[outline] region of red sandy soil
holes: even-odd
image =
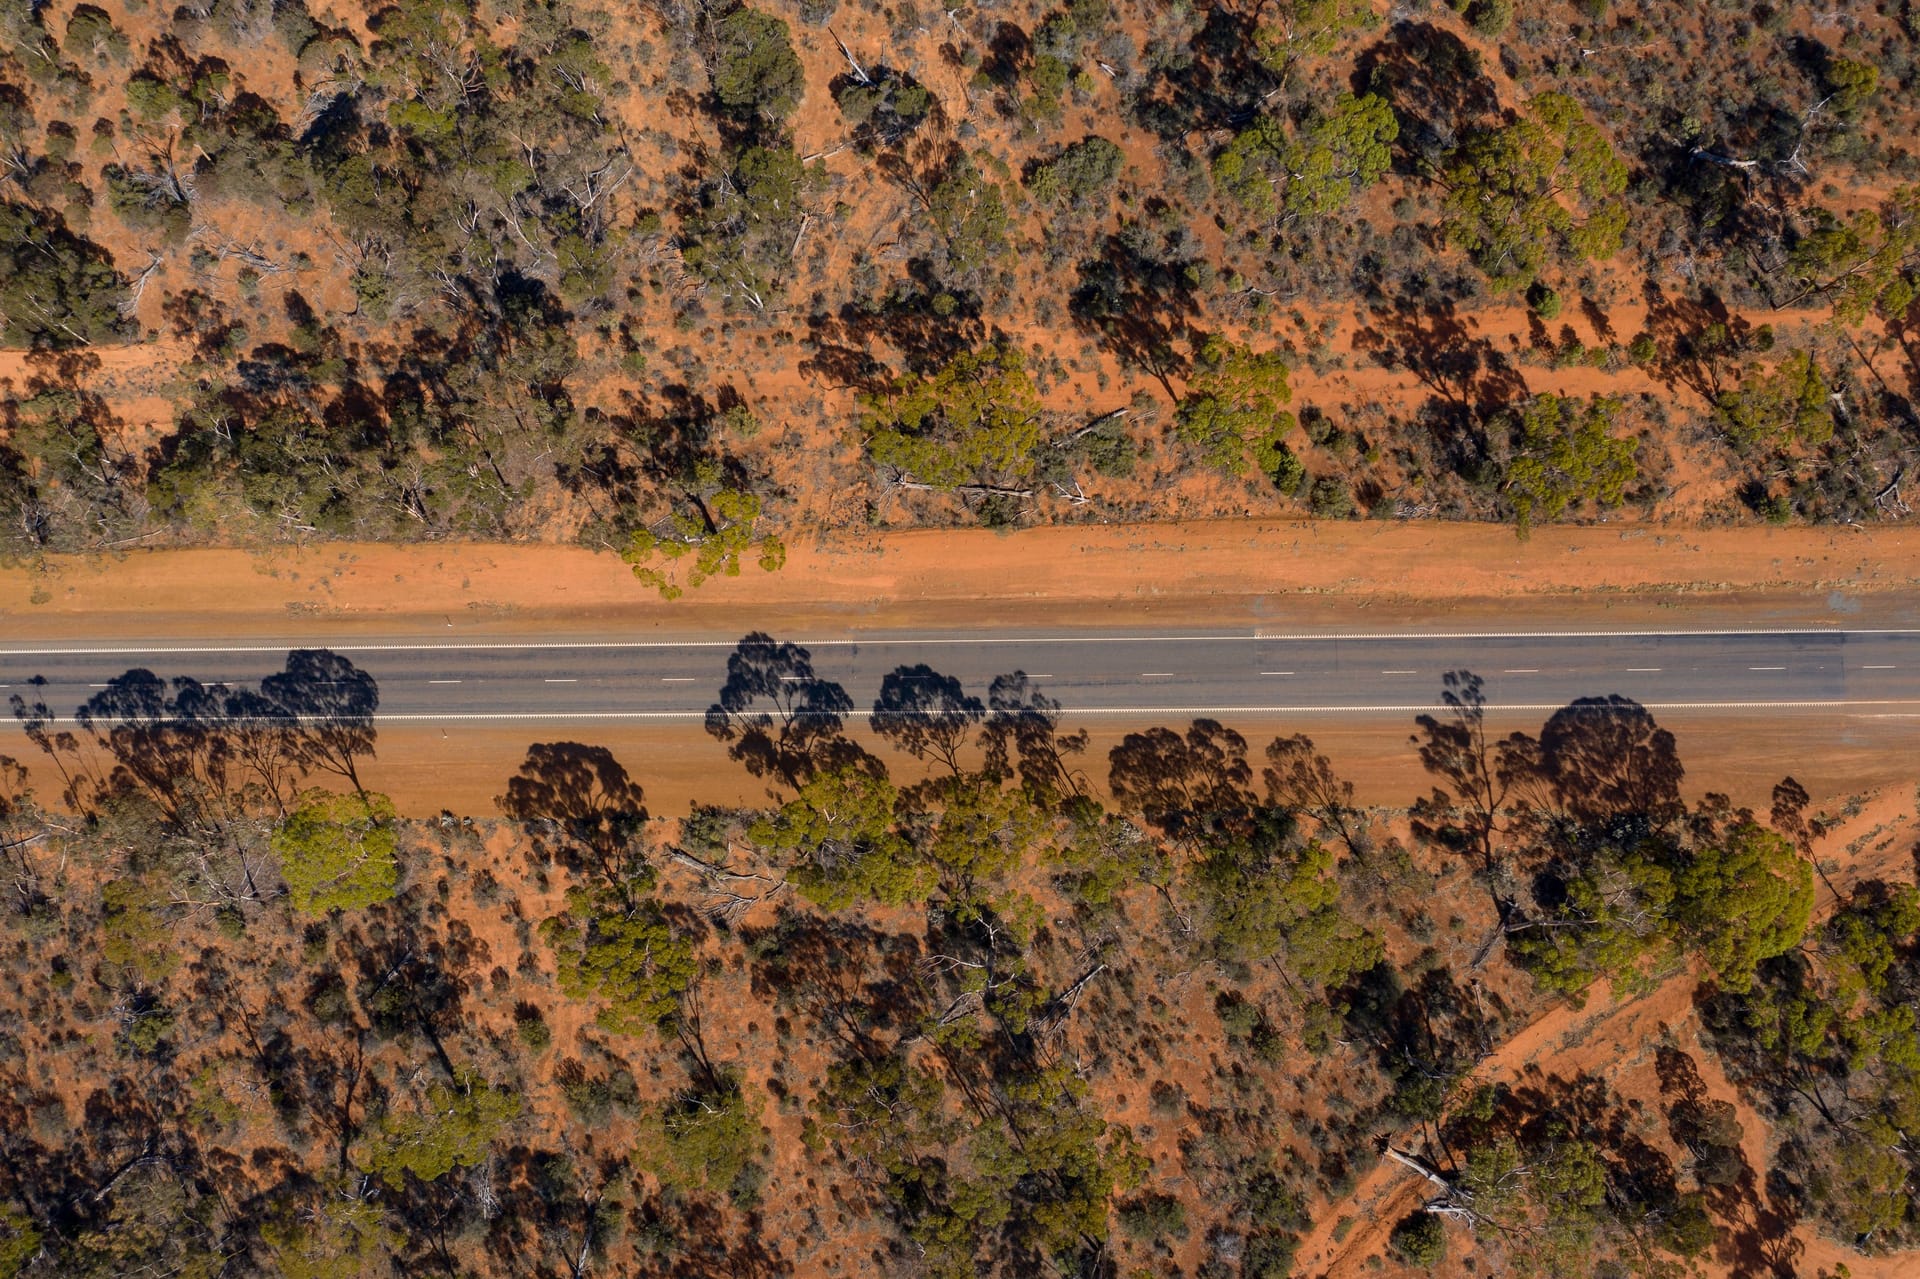
[[[711,580],[687,599],[666,603],[639,586],[616,556],[575,547],[452,543],[403,546],[340,544],[301,549],[132,551],[115,556],[49,557],[0,568],[0,630],[8,639],[74,637],[110,630],[151,635],[314,633],[335,627],[507,629],[541,627],[692,633],[777,625],[795,617],[854,625],[1050,625],[1170,619],[1171,623],[1347,624],[1361,613],[1455,619],[1489,603],[1530,595],[1527,625],[1549,627],[1577,614],[1695,624],[1761,602],[1749,625],[1815,611],[1837,619],[1856,604],[1897,609],[1920,579],[1920,527],[1737,529],[1551,528],[1522,544],[1504,527],[1457,524],[1223,520],[1131,526],[909,532],[811,541],[794,546],[784,571]],[[1487,613],[1511,619],[1503,604]]]

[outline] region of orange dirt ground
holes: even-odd
[[[0,569],[0,632],[9,641],[94,634],[211,635],[348,632],[355,628],[508,631],[539,626],[690,634],[793,622],[871,626],[1129,624],[1166,618],[1173,624],[1346,625],[1368,616],[1385,625],[1513,614],[1498,602],[1530,595],[1526,626],[1552,627],[1576,620],[1710,624],[1741,610],[1747,624],[1870,616],[1909,605],[1898,593],[1920,585],[1920,527],[1648,530],[1644,528],[1544,528],[1524,544],[1500,526],[1392,522],[1202,521],[1128,526],[903,532],[796,544],[783,572],[711,580],[688,598],[667,604],[639,586],[616,556],[575,547],[446,543],[405,546],[338,544],[305,548],[138,551],[113,556],[49,557]]]

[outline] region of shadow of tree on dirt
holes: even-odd
[[[563,834],[562,855],[577,870],[583,852],[602,874],[616,881],[623,876],[625,852],[649,819],[643,790],[608,748],[569,741],[531,744],[518,771],[495,802],[505,816],[521,823],[549,825]]]

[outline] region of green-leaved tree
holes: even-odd
[[[1739,449],[1784,449],[1796,445],[1818,446],[1831,440],[1835,426],[1835,408],[1827,380],[1809,351],[1793,351],[1771,366],[1756,361],[1745,366],[1737,386],[1714,397],[1714,418],[1731,442]]]
[[[777,572],[787,560],[785,543],[775,535],[759,531],[763,500],[756,494],[724,485],[703,492],[698,488],[687,489],[685,505],[656,526],[633,530],[621,555],[640,582],[657,590],[663,599],[673,600],[715,576],[739,576],[743,556],[752,555],[763,572]]]
[[[787,881],[809,900],[828,910],[843,910],[864,899],[895,905],[924,898],[931,887],[931,874],[913,861],[911,848],[894,823],[899,790],[888,780],[856,766],[824,770],[810,778],[791,801],[750,827],[748,837],[785,864]]]
[[[862,423],[868,456],[906,478],[937,488],[1019,483],[1033,472],[1035,451],[1042,443],[1041,402],[1022,353],[1010,347],[990,346],[957,355],[937,372],[899,377],[889,392],[864,400]]]
[[[1552,91],[1533,98],[1517,121],[1472,133],[1443,163],[1438,178],[1445,191],[1444,228],[1450,242],[1469,253],[1498,291],[1524,289],[1536,279],[1555,251],[1579,259],[1606,259],[1619,250],[1629,217],[1624,199],[1628,169],[1602,131],[1587,118],[1572,97]]]
[[[1297,425],[1297,419],[1282,407],[1290,401],[1289,367],[1279,351],[1257,352],[1214,334],[1200,345],[1187,395],[1181,400],[1175,430],[1178,437],[1195,448],[1208,464],[1235,475],[1246,472],[1250,446],[1267,458]]]
[[[742,4],[715,21],[711,30],[710,71],[715,98],[728,112],[745,117],[759,117],[778,124],[794,111],[806,89],[805,70],[792,46],[786,21]]]
[[[1675,872],[1673,914],[1685,937],[1698,949],[1725,989],[1740,991],[1751,987],[1757,965],[1798,945],[1807,932],[1814,899],[1812,868],[1784,836],[1748,820],[1733,827],[1719,839],[1701,843]]]
[[[681,997],[696,973],[692,944],[673,929],[658,901],[609,888],[576,888],[568,893],[566,911],[543,922],[540,932],[554,951],[560,989],[569,996],[598,1002],[597,1023],[613,1033],[635,1035],[670,1024],[679,1013]]]
[[[1398,136],[1399,124],[1387,101],[1377,94],[1341,94],[1325,107],[1318,107],[1297,131],[1276,116],[1263,116],[1236,135],[1213,161],[1213,173],[1220,185],[1247,209],[1269,219],[1323,217],[1342,210],[1356,194],[1378,180],[1391,166],[1391,144]]]
[[[521,1100],[515,1092],[464,1073],[451,1082],[430,1085],[423,1105],[416,1111],[387,1114],[369,1136],[359,1162],[363,1170],[397,1187],[405,1174],[424,1182],[434,1181],[457,1167],[473,1167],[482,1161],[491,1145],[521,1112]]]
[[[708,1192],[726,1194],[739,1201],[749,1199],[756,1179],[751,1175],[761,1146],[760,1092],[732,1075],[723,1075],[710,1084],[694,1088],[656,1106],[640,1125],[638,1160],[665,1185],[685,1193]]]
[[[276,828],[270,838],[295,908],[311,914],[360,909],[394,897],[400,871],[394,823],[397,815],[391,799],[382,794],[349,795],[317,790],[309,792]]]
[[[1622,406],[1619,401],[1596,396],[1583,403],[1571,397],[1540,394],[1509,418],[1514,454],[1507,467],[1503,494],[1514,513],[1518,536],[1526,539],[1535,521],[1556,521],[1578,503],[1591,502],[1603,508],[1618,506],[1624,499],[1625,488],[1638,476],[1634,460],[1638,441],[1616,437],[1613,433]]]

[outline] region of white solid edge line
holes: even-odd
[[[1920,628],[1821,629],[1801,628],[1467,632],[1419,632],[1235,634],[1169,634],[1005,636],[995,635],[928,637],[875,635],[858,638],[827,638],[790,640],[801,648],[877,646],[935,646],[1110,643],[1349,642],[1445,640],[1682,638],[1756,636],[1844,637],[1920,635]],[[734,649],[739,640],[574,641],[556,640],[395,643],[327,643],[317,640],[272,644],[195,646],[183,645],[0,649],[0,657],[230,653],[283,653],[297,647],[323,647],[338,653],[579,649]]]
[[[1443,706],[1434,703],[1397,705],[1199,706],[1173,706],[1060,708],[1061,716],[1264,715],[1284,714],[1311,715],[1428,713],[1447,709]],[[541,721],[556,722],[591,720],[706,720],[706,711],[469,712],[422,712],[376,713],[375,722]],[[1809,700],[1724,702],[1652,702],[1639,704],[1652,711],[1719,710],[1837,710],[1883,707],[1920,707],[1920,699],[1861,699],[1825,701]],[[1488,704],[1483,708],[1489,712],[1555,712],[1568,709],[1567,702],[1528,704]],[[873,712],[858,709],[841,714],[842,719],[866,720]],[[41,722],[52,724],[78,723],[73,717],[53,717]]]

